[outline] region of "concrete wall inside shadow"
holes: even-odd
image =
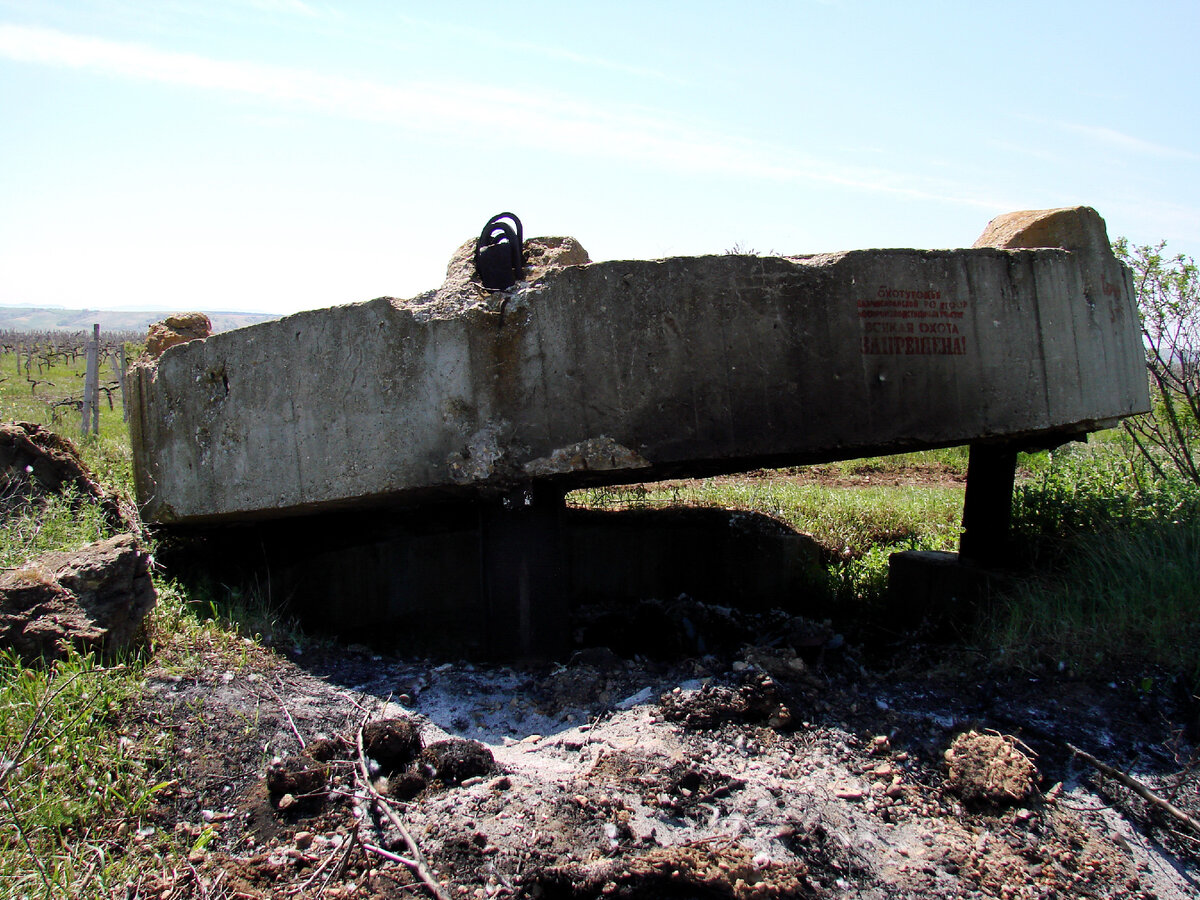
[[[306,629],[383,649],[403,648],[404,652],[483,658],[520,658],[511,597],[488,595],[493,588],[483,576],[487,544],[478,507],[444,504],[431,513],[343,515],[213,530],[204,534],[200,557],[219,562],[220,577],[270,587],[272,600],[299,618]],[[714,509],[603,511],[564,509],[558,514],[564,552],[545,560],[556,567],[554,583],[539,588],[556,594],[530,611],[536,656],[560,658],[572,649],[572,613],[596,603],[616,608],[643,600],[674,600],[682,594],[701,602],[755,611],[777,608],[803,611],[818,597],[823,576],[816,542],[765,516]]]

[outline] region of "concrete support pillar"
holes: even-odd
[[[567,566],[567,543],[563,527],[564,493],[550,485],[535,485],[510,493],[502,502],[483,505],[480,512],[481,584],[486,606],[488,655],[497,658],[553,658],[568,648],[569,592]]]
[[[971,444],[970,450],[963,518],[963,533],[960,540],[960,559],[977,565],[990,566],[1002,562],[1007,548],[1011,518],[1012,495],[1015,477],[1017,450],[1010,444]]]

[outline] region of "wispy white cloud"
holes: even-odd
[[[674,73],[650,66],[629,63],[590,54],[584,54],[558,46],[506,38],[504,42],[504,50],[507,56],[535,55],[547,59],[567,62],[573,65],[630,75],[640,78],[681,85],[689,84],[688,80]],[[432,21],[426,19],[402,16],[409,28],[425,33],[433,33],[453,40],[458,43],[467,42],[480,46],[490,53],[496,49],[496,34],[458,22]]]
[[[1101,143],[1127,151],[1156,157],[1190,159],[1200,159],[1200,154],[1186,150],[1155,143],[1102,126],[1092,126],[1073,123],[1059,122],[1059,126],[1065,130],[1079,134]]]
[[[383,121],[420,133],[503,140],[514,145],[655,166],[673,172],[697,172],[781,181],[810,181],[866,191],[994,209],[1007,205],[951,182],[865,167],[856,167],[709,130],[657,110],[594,104],[569,96],[476,84],[429,82],[385,83],[253,62],[224,60],[41,28],[0,24],[0,57],[19,62],[85,70],[105,75],[254,97],[292,109],[367,121]]]
[[[316,9],[300,0],[245,0],[249,5],[257,9],[268,12],[295,15],[301,15],[307,17],[316,17],[320,14]]]

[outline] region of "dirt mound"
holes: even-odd
[[[364,750],[368,757],[376,761],[387,775],[396,772],[410,763],[421,753],[422,745],[419,728],[409,719],[390,718],[367,723],[363,729],[363,740]]]
[[[71,441],[37,424],[18,422],[0,424],[0,516],[14,508],[74,489],[78,497],[98,504],[114,527],[121,530],[138,531],[137,519],[132,509],[125,506],[117,495],[101,487],[85,464]]]
[[[1039,776],[1036,767],[1026,754],[1018,748],[1015,739],[997,734],[982,734],[973,730],[959,735],[944,755],[949,766],[948,789],[969,801],[981,800],[993,803],[1013,803],[1023,801],[1033,793]]]

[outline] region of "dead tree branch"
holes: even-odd
[[[366,761],[363,732],[366,722],[365,718],[356,735],[359,775],[363,786],[376,806],[398,831],[408,847],[411,859],[405,860],[437,900],[450,900],[435,876],[417,842],[386,798],[376,789],[372,783]]]
[[[1200,821],[1184,812],[1165,799],[1157,795],[1141,782],[1129,775],[1107,764],[1072,744],[1066,742],[1066,747],[1076,756],[1088,763],[1102,773],[1112,778],[1131,790],[1154,807],[1164,812],[1175,821],[1186,826],[1196,833],[1200,835]]]

